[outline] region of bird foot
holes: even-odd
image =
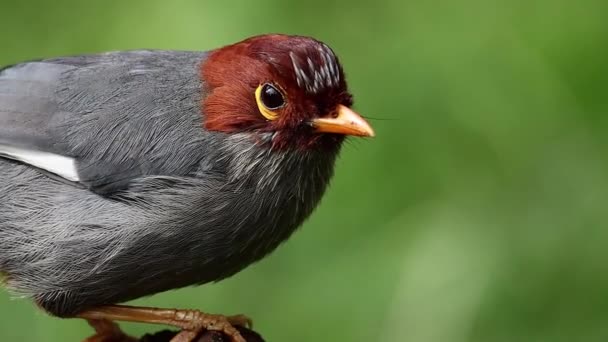
[[[87,320],[89,324],[96,330],[96,334],[90,337],[86,338],[83,342],[135,342],[139,340],[125,334],[116,323],[108,320]]]
[[[182,310],[176,312],[176,321],[173,325],[181,327],[183,330],[174,337],[170,342],[192,342],[202,331],[218,331],[230,338],[231,342],[246,342],[239,331],[234,326],[252,327],[252,321],[247,316],[241,315],[229,316],[208,314],[195,310]]]
[[[234,326],[252,327],[252,321],[247,317],[243,315],[227,316],[221,315],[207,314],[197,310],[182,310],[149,308],[114,305],[92,309],[84,312],[77,315],[77,317],[87,319],[94,328],[99,332],[98,328],[90,322],[106,321],[102,324],[113,324],[113,327],[103,328],[113,334],[106,333],[107,336],[128,337],[120,330],[116,324],[110,321],[125,321],[171,325],[183,329],[170,341],[175,342],[190,342],[194,340],[199,333],[205,330],[221,332],[230,338],[232,342],[246,342],[240,333]],[[115,342],[114,340],[86,340],[86,342]],[[116,342],[130,342],[135,340],[117,340]]]

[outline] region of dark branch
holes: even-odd
[[[153,334],[145,334],[138,342],[169,342],[179,331],[164,330]],[[231,342],[229,338],[219,332],[213,331],[205,331],[192,342]],[[247,342],[264,342],[264,339],[257,333],[244,327],[236,326],[236,327]]]

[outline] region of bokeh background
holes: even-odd
[[[411,341],[420,342],[497,341],[608,341],[608,44],[608,2],[553,0],[367,1],[285,0],[227,1],[14,1],[0,0],[0,64],[45,57],[134,48],[209,49],[261,33],[278,32],[312,35],[327,42],[337,51],[345,67],[357,110],[369,117],[378,134],[374,140],[353,140],[343,151],[331,189],[316,212],[299,233],[268,259],[219,284],[178,290],[135,301],[139,304],[170,307],[193,307],[213,312],[250,314],[269,342],[290,341]],[[0,291],[0,341],[79,341],[91,332],[84,322],[49,318],[30,303]],[[126,324],[126,329],[135,335],[162,329],[155,326]]]

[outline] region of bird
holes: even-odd
[[[98,339],[122,334],[115,321],[169,324],[182,329],[173,341],[190,341],[201,330],[218,330],[237,342],[245,341],[234,326],[251,324],[246,315],[226,316],[191,310],[150,308],[121,305],[126,301],[170,290],[224,280],[268,255],[293,234],[315,210],[333,177],[335,163],[347,136],[369,138],[376,134],[366,119],[353,110],[353,96],[348,90],[344,70],[334,51],[324,42],[308,36],[280,34],[261,34],[208,51],[130,50],[50,58],[19,63],[0,69],[0,282],[14,295],[28,298],[48,314],[61,318],[84,318],[96,329]]]

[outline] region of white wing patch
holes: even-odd
[[[68,180],[76,182],[80,181],[76,167],[75,159],[51,153],[32,150],[4,145],[0,144],[0,156],[4,156],[8,158],[22,162],[47,171],[62,177]]]

